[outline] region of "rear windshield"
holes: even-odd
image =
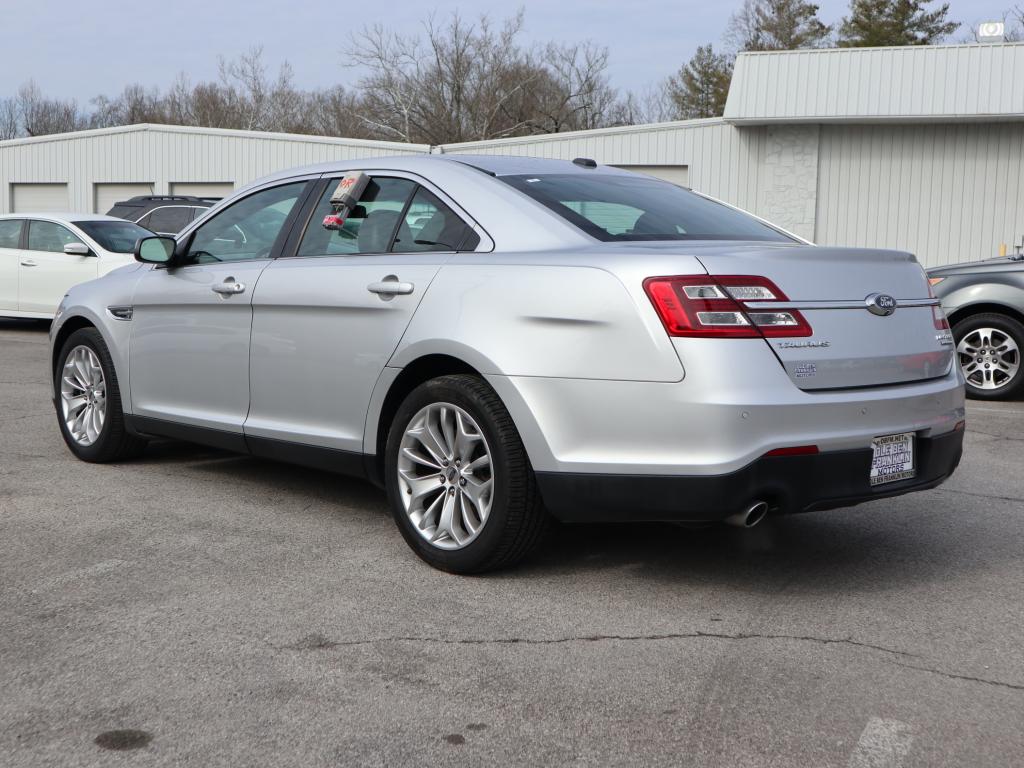
[[[145,206],[135,205],[131,205],[117,204],[108,211],[106,215],[132,220],[138,219]]]
[[[84,232],[105,250],[116,253],[133,253],[137,239],[154,236],[152,232],[131,222],[101,221],[74,221],[75,226]]]
[[[623,175],[603,173],[582,174],[523,175],[503,176],[498,178],[539,202],[595,238],[606,241],[709,240],[755,240],[793,242],[788,236],[748,215],[664,181],[637,175]]]

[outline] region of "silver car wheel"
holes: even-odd
[[[106,382],[100,362],[95,352],[89,346],[79,345],[71,350],[65,361],[61,375],[60,391],[62,414],[68,434],[80,446],[91,446],[102,433],[106,415]]]
[[[421,409],[411,420],[402,437],[398,457],[398,480],[401,499],[413,527],[427,542],[440,549],[455,550],[465,547],[478,537],[488,519],[493,499],[494,473],[488,444],[476,421],[464,409],[449,403],[434,403]]]
[[[1020,366],[1020,351],[1014,339],[1006,333],[998,329],[983,327],[968,332],[958,344],[957,351],[960,364],[965,377],[969,384],[979,389],[988,390],[998,390],[1012,382],[1018,374]]]

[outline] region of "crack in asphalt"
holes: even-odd
[[[926,672],[938,675],[949,679],[980,683],[995,686],[1007,688],[1013,690],[1024,691],[1024,684],[1019,684],[996,680],[952,673],[941,670],[928,667],[924,667],[892,661],[888,661],[887,663],[904,668]]]
[[[528,638],[518,637],[496,638],[449,638],[418,636],[396,636],[336,641],[317,635],[310,636],[290,645],[278,646],[268,643],[277,650],[330,650],[341,647],[363,646],[389,642],[410,642],[449,645],[546,645],[624,641],[662,641],[705,638],[736,641],[755,640],[786,640],[811,642],[822,645],[846,645],[874,650],[902,657],[920,658],[920,655],[855,640],[851,638],[835,638],[778,634],[742,633],[735,634],[702,632],[698,631],[689,633],[671,633],[640,635],[588,635],[553,638]]]
[[[9,423],[26,419],[47,416],[52,412],[49,411],[42,412],[32,412],[13,417],[0,419],[0,423]]]
[[[496,638],[450,638],[419,636],[397,636],[335,641],[320,635],[311,635],[293,644],[278,646],[266,641],[268,645],[276,651],[328,651],[344,647],[357,647],[392,642],[411,642],[423,644],[458,645],[554,645],[576,643],[655,641],[698,639],[702,638],[735,641],[758,640],[788,640],[814,643],[821,645],[844,645],[878,651],[900,657],[921,658],[921,655],[846,638],[833,638],[801,635],[746,633],[733,634],[702,632],[672,633],[641,635],[587,635],[556,638],[530,638],[518,637]],[[885,663],[909,669],[938,675],[953,680],[958,680],[1006,688],[1012,690],[1024,691],[1024,685],[1002,681],[948,672],[934,668],[887,659]]]
[[[1024,503],[1024,498],[1002,496],[951,489],[952,488],[940,488],[936,490],[942,492],[969,496],[976,498],[980,498],[997,501],[1007,501],[1011,502]]]

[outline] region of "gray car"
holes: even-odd
[[[1024,348],[1024,258],[1014,256],[960,264],[929,270],[929,278],[953,326],[958,360],[966,380],[967,396],[978,399],[1006,399],[1024,396],[1024,369],[1021,365],[1021,353]]]
[[[384,487],[399,529],[413,550],[431,565],[454,572],[480,572],[517,562],[540,542],[551,515],[564,521],[724,521],[749,528],[768,514],[830,509],[932,487],[948,478],[960,460],[964,421],[963,383],[945,318],[914,256],[892,251],[820,248],[746,213],[673,184],[580,160],[571,162],[509,157],[420,156],[341,162],[282,173],[241,190],[176,237],[141,239],[135,264],[68,292],[51,330],[54,397],[60,429],[73,454],[87,461],[114,461],[137,454],[151,437],[171,437],[364,477]]]

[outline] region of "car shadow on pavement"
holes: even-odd
[[[534,560],[522,566],[522,576],[542,573],[546,578],[561,571],[627,573],[632,579],[676,585],[729,585],[749,591],[771,594],[783,589],[826,594],[887,590],[948,579],[953,572],[980,567],[976,555],[979,544],[967,541],[952,520],[956,513],[953,509],[936,512],[920,501],[899,511],[877,505],[789,516],[771,517],[753,529],[743,530],[719,524],[696,530],[658,523],[560,526],[546,548]],[[915,523],[925,516],[933,517],[933,524]],[[992,530],[983,535],[998,538]]]
[[[981,548],[993,558],[1000,550],[997,531],[982,525],[966,536],[956,501],[948,498],[939,503],[934,491],[849,509],[771,518],[749,531],[718,524],[692,530],[662,523],[555,525],[549,540],[535,556],[516,567],[489,577],[513,581],[544,579],[569,574],[619,575],[632,580],[665,583],[679,586],[714,583],[770,593],[784,587],[813,592],[875,591],[948,577],[953,570],[977,568],[976,552]],[[220,481],[246,486],[255,495],[286,492],[299,508],[315,507],[314,515],[326,509],[342,523],[353,516],[389,518],[390,514],[383,491],[367,482],[304,467],[232,454],[187,443],[161,442],[152,444],[138,462],[216,476]]]

